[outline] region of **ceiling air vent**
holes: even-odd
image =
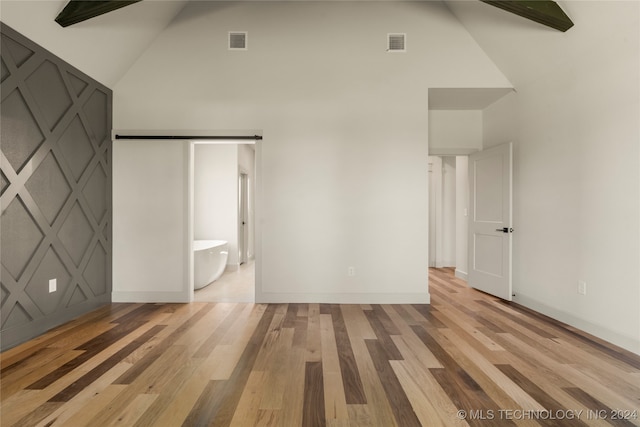
[[[406,33],[390,33],[388,35],[387,52],[406,52]]]
[[[229,34],[229,50],[247,50],[248,34],[247,32],[230,31]]]

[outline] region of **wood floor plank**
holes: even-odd
[[[339,365],[343,383],[345,399],[347,404],[362,404],[366,403],[366,398],[364,390],[353,352],[342,309],[337,305],[332,305],[331,316]]]
[[[388,307],[392,307],[395,312],[399,315],[403,322],[397,322],[397,324],[405,326],[409,326],[413,325],[418,324],[418,320],[415,316],[410,313],[411,307],[405,304],[396,304],[392,306],[385,306]],[[420,319],[422,317],[413,310],[417,315]]]
[[[46,388],[54,382],[63,377],[111,345],[136,329],[143,326],[144,322],[132,321],[115,327],[80,346],[75,349],[83,352],[55,370],[26,387],[30,389],[39,390]]]
[[[344,323],[347,330],[347,333],[350,338],[352,346],[353,346],[355,340],[377,339],[375,333],[372,329],[369,322],[360,306],[351,304],[340,305]],[[334,320],[338,318],[338,316],[334,316]]]
[[[541,388],[519,372],[510,365],[497,365],[496,367],[500,370],[528,394],[539,403],[548,411],[552,413],[566,413],[568,408],[563,407],[561,403],[556,400]],[[560,426],[564,424],[564,420],[551,420],[543,419],[538,421],[547,426]],[[584,422],[578,419],[572,420],[572,424],[578,426],[585,426]]]
[[[200,426],[208,426],[216,417],[218,412],[223,405],[225,397],[225,381],[221,380],[210,380],[203,391],[198,400],[187,416],[182,425],[183,427]]]
[[[568,325],[515,303],[509,303],[508,306],[513,310],[518,311],[532,319],[537,319],[557,331],[576,347],[589,352],[601,358],[604,358],[607,362],[617,366],[626,365],[629,372],[637,372],[640,368],[640,355],[636,354],[607,342],[603,340],[569,325]]]
[[[0,409],[2,416],[2,422],[10,425],[30,412],[39,411],[40,406],[52,407],[45,404],[48,400],[82,376],[86,372],[80,368],[85,365],[81,365],[78,369],[71,371],[43,389],[37,390],[25,389],[7,398],[2,397],[2,403]],[[91,366],[95,363],[93,358],[84,363]],[[76,353],[70,351],[68,356],[72,356]],[[99,363],[102,359],[95,359]],[[72,362],[78,355],[70,360]],[[30,391],[34,393],[26,393]]]
[[[593,418],[595,418],[596,414],[602,418],[606,418],[611,425],[618,426],[632,426],[635,424],[630,420],[637,420],[640,418],[640,414],[633,415],[633,411],[631,410],[619,409],[619,416],[615,418],[612,415],[617,413],[612,409],[580,388],[574,387],[564,389],[567,393],[586,406],[590,410],[594,412]]]
[[[305,374],[304,400],[303,409],[302,427],[326,427],[324,396],[324,390],[322,362],[316,361],[311,361],[306,363]]]
[[[229,330],[219,345],[214,350],[216,357],[219,361],[218,365],[211,375],[211,380],[229,380],[236,370],[247,350],[247,346],[252,340],[258,326],[265,321],[263,307],[254,307],[246,321],[238,323],[243,328],[233,328]],[[271,306],[269,323],[275,313],[275,306]],[[266,332],[269,325],[262,325]],[[235,338],[232,342],[231,337]],[[222,344],[227,342],[231,344]]]
[[[358,404],[348,405],[349,419],[349,427],[375,427],[372,420],[368,405]]]
[[[321,340],[320,327],[320,309],[319,304],[309,304],[307,330],[307,342],[306,346],[307,350],[307,361],[314,361],[321,362],[321,351],[320,344]]]
[[[326,421],[333,420],[348,420],[348,412],[342,373],[338,354],[338,350],[334,330],[331,309],[329,309],[327,314],[320,314],[322,363],[323,373],[325,417]]]
[[[472,361],[473,364],[478,368],[503,392],[513,400],[514,405],[509,402],[499,402],[501,407],[518,408],[531,411],[540,411],[545,409],[541,404],[528,394],[501,371],[490,360],[486,358],[469,345],[465,345],[465,340],[452,331],[442,331],[442,334],[455,346],[464,350],[464,356]],[[460,358],[455,359],[460,363]]]
[[[451,311],[456,313],[456,317],[460,317],[464,319],[470,324],[482,325],[495,332],[505,332],[497,326],[486,319],[482,310],[482,307],[478,305],[478,292],[468,287],[456,291],[454,295],[451,295],[438,291],[441,286],[436,286],[435,292],[436,298],[433,304],[437,310],[443,309]],[[482,297],[494,302],[495,298],[485,294],[482,294]]]
[[[507,334],[503,334],[497,337],[508,352],[510,364],[530,378],[534,377],[546,385],[545,390],[549,393],[572,387],[578,387],[588,390],[597,391],[599,399],[611,406],[622,405],[626,408],[632,408],[640,402],[640,398],[634,397],[629,398],[608,388],[582,372],[580,367],[576,368],[571,365],[563,365],[541,353],[537,353],[535,349]],[[632,396],[637,396],[640,390],[636,389]]]
[[[118,384],[130,384],[145,371],[150,364],[151,364],[163,353],[180,338],[183,333],[196,323],[211,310],[214,309],[212,305],[206,305],[199,308],[196,312],[191,315],[165,338],[150,351],[147,352],[144,357],[135,364],[133,368],[128,371],[120,378],[115,382]]]
[[[475,410],[481,410],[492,411],[497,413],[500,408],[495,402],[480,385],[455,359],[432,335],[423,328],[414,325],[413,329],[421,340],[431,349],[444,367],[443,369],[429,369],[432,374],[459,409],[463,409],[469,413]],[[507,425],[515,425],[507,420],[500,420]]]
[[[198,401],[204,393],[205,388],[210,384],[210,379],[218,363],[218,358],[213,354],[205,358],[194,358],[192,359],[202,361],[194,368],[193,375],[189,377],[181,387],[177,388],[175,395],[166,406],[163,410],[158,413],[157,418],[162,420],[164,425],[171,426],[178,426],[183,424]]]
[[[274,351],[270,355],[266,368],[267,378],[264,387],[265,391],[262,395],[259,408],[261,410],[280,410],[289,403],[284,399],[287,392],[287,373],[291,368],[289,362],[292,346],[294,334],[294,330],[290,328],[284,328],[272,333],[277,334],[277,341],[274,346]],[[259,369],[259,361],[257,360],[253,370]]]
[[[51,398],[48,402],[64,402],[68,401],[87,387],[101,376],[123,360],[127,356],[157,334],[160,331],[166,327],[163,325],[156,325],[145,333],[132,341],[106,360],[88,372],[62,391]]]
[[[258,323],[239,360],[232,374],[227,381],[222,381],[222,389],[221,398],[216,398],[212,406],[214,410],[215,416],[209,423],[213,426],[227,426],[230,424],[239,401],[258,354],[266,333],[275,313],[276,306],[270,305],[265,308],[263,305],[257,305],[257,309],[253,311],[262,313]],[[206,401],[202,402],[206,405]]]
[[[398,305],[384,307],[390,319],[396,324],[399,334],[391,337],[395,345],[402,355],[402,359],[408,359],[415,358],[420,361],[427,367],[442,367],[440,363],[437,359],[414,333],[410,326],[416,324],[412,322],[411,324],[404,323],[404,319],[400,313],[402,312],[406,313],[403,307]]]
[[[226,335],[235,323],[242,320],[241,313],[246,312],[248,316],[251,311],[250,307],[237,304],[234,305],[232,310],[225,317],[224,315],[225,311],[223,306],[219,304],[218,306],[221,312],[220,317],[215,320],[212,320],[210,327],[210,334],[200,345],[193,357],[207,357]]]
[[[212,335],[212,330],[216,329],[228,316],[232,309],[233,305],[228,303],[213,303],[211,304],[199,303],[205,305],[202,310],[207,310],[202,315],[197,317],[181,331],[180,335],[175,342],[176,345],[185,345],[194,349],[194,353],[199,350]]]
[[[253,370],[250,374],[245,388],[238,403],[237,409],[233,416],[230,425],[232,427],[255,426],[258,422],[261,399],[266,388],[265,385],[268,374],[263,371]]]
[[[287,311],[283,325],[284,328],[294,328],[296,320],[298,316],[298,312],[299,310],[300,304],[294,303],[289,303],[287,309]]]
[[[196,302],[189,304],[113,304],[101,308],[0,354],[0,422],[2,426],[71,427],[124,425],[132,427],[217,426],[323,426],[332,427],[479,426],[640,426],[640,356],[528,309],[471,289],[449,269],[430,269],[431,304],[265,304]],[[543,417],[554,412],[580,414],[577,418]],[[619,409],[637,418],[612,419]]]
[[[397,425],[390,403],[387,399],[385,390],[384,390],[381,379],[377,372],[366,343],[367,339],[361,339],[365,336],[372,336],[375,341],[375,335],[371,329],[360,307],[356,306],[347,306],[352,309],[343,310],[357,368],[361,378],[367,404],[368,412],[368,416],[373,426],[387,426],[392,427]],[[352,315],[356,320],[355,322],[351,322]],[[358,411],[356,414],[361,415]]]
[[[202,359],[190,359],[186,358],[181,360],[177,359],[176,367],[174,371],[167,371],[162,374],[165,378],[165,382],[157,382],[147,387],[145,394],[147,394],[155,391],[156,398],[141,415],[133,425],[135,427],[143,427],[161,424],[164,422],[162,415],[167,407],[183,393],[185,385],[202,363]]]
[[[417,398],[420,403],[421,408],[433,408],[435,412],[425,416],[429,419],[439,419],[446,425],[468,425],[466,421],[457,415],[459,409],[449,397],[446,392],[431,373],[430,368],[423,366],[418,361],[411,359],[407,359],[402,361],[394,361],[390,362],[395,371],[400,373],[398,376],[407,392],[407,396],[412,400]],[[419,411],[416,407],[417,415],[421,416]],[[427,426],[431,425],[423,422],[423,425]],[[414,390],[417,386],[418,390]]]
[[[63,418],[60,423],[55,422],[50,425],[60,425],[64,427],[91,426],[91,420],[97,412],[104,410],[116,397],[126,389],[126,385],[115,385],[111,384],[100,393],[95,395],[89,400],[83,403],[82,408],[73,412],[73,415],[68,418]]]
[[[258,417],[255,423],[255,427],[273,427],[277,426],[280,414],[279,410],[262,409],[258,411]]]
[[[402,386],[390,365],[387,352],[381,343],[377,340],[366,340],[366,344],[385,391],[387,398],[391,404],[391,408],[398,425],[404,427],[420,426],[421,425],[410,403]]]
[[[254,366],[254,370],[263,371],[268,371],[273,365],[273,364],[278,358],[282,350],[283,345],[291,345],[288,339],[283,340],[281,335],[284,333],[283,326],[286,317],[287,305],[281,304],[283,305],[277,305],[271,323],[268,328],[258,356]],[[293,331],[289,328],[287,328],[289,332]]]
[[[56,349],[47,348],[38,351],[38,357],[31,358],[27,363],[21,364],[20,368],[3,377],[0,383],[0,391],[3,401],[5,401],[12,396],[55,370],[80,356],[84,352],[75,350],[61,352]]]
[[[34,354],[38,349],[45,348],[60,348],[67,349],[71,346],[76,346],[68,343],[68,338],[80,343],[85,341],[82,339],[83,333],[87,333],[92,334],[92,337],[105,331],[100,329],[101,326],[106,327],[105,330],[114,327],[116,324],[110,324],[110,320],[113,320],[114,316],[123,311],[131,310],[136,308],[137,304],[112,304],[97,309],[81,317],[75,319],[65,324],[61,325],[34,339],[15,347],[0,353],[0,365],[4,368],[10,366],[16,361],[20,361]]]
[[[407,397],[411,403],[422,426],[438,427],[463,426],[468,426],[465,421],[456,416],[456,409],[448,400],[446,396],[441,401],[449,402],[450,409],[442,411],[440,407],[433,405],[429,395],[431,390],[427,391],[424,383],[419,384],[415,382],[415,377],[405,368],[405,361],[390,361],[391,365],[404,391],[406,391]]]
[[[15,426],[33,426],[37,424],[42,420],[58,409],[63,404],[59,402],[47,402],[38,407],[33,411],[29,413],[15,424]]]
[[[387,360],[402,360],[403,356],[397,348],[395,344],[380,318],[379,317],[379,312],[372,310],[366,310],[365,314],[370,324],[376,335],[377,340],[387,356]],[[388,317],[385,312],[385,316]],[[396,330],[394,326],[394,331]]]
[[[632,396],[637,393],[637,386],[640,382],[624,370],[620,370],[617,366],[601,363],[599,359],[572,346],[562,341],[557,342],[565,351],[573,356],[569,364],[575,366],[580,366],[582,372],[611,389],[623,395]],[[637,396],[639,402],[640,396]]]
[[[479,351],[486,354],[490,357],[499,358],[504,349],[486,335],[482,333],[478,326],[472,324],[464,321],[464,318],[455,314],[455,311],[447,309],[440,308],[438,312],[434,314],[437,317],[450,328],[462,334],[467,338],[466,341]]]
[[[115,384],[128,385],[107,407],[96,413],[90,421],[91,425],[105,425],[118,418],[127,411],[130,404],[138,395],[147,394],[153,394],[155,399],[160,391],[172,384],[173,378],[187,360],[187,349],[182,346],[171,346],[152,363],[145,365],[145,370],[132,381],[128,383],[121,383],[116,380]],[[142,406],[136,406],[135,412],[139,417],[144,411],[138,413],[137,410]],[[140,402],[147,402],[151,404],[153,400],[144,400]]]
[[[411,307],[423,317],[428,323],[434,327],[439,328],[445,328],[446,326],[436,317],[433,314],[434,311],[437,311],[433,305],[430,306],[425,304],[419,305],[412,305]]]
[[[280,411],[279,409],[277,424],[280,427],[297,426],[302,424],[304,397],[305,378],[304,374],[306,365],[306,349],[294,346],[288,355],[287,364],[287,368],[285,376],[284,387],[287,392],[282,398],[287,400]],[[295,332],[294,334],[294,344],[295,342]]]
[[[412,338],[411,335],[405,335],[401,336],[396,336],[392,337],[393,341],[404,358],[396,360],[402,360],[415,359],[420,360],[421,364],[427,368],[442,368],[441,364],[435,356],[420,342],[421,345],[418,344],[419,340]]]
[[[112,386],[113,381],[125,371],[130,368],[131,364],[121,362],[82,390],[71,399],[63,404],[55,411],[41,421],[37,426],[61,426],[66,424],[68,420],[70,426],[85,425],[80,419],[84,416],[87,421],[95,414],[115,398],[126,386]],[[91,417],[86,415],[91,414]]]
[[[102,424],[106,427],[127,426],[134,425],[138,419],[149,407],[158,396],[154,394],[140,394],[135,396],[131,403],[124,408],[119,414],[106,424]]]

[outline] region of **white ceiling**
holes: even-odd
[[[164,29],[186,4],[186,0],[145,0],[101,16],[64,28],[55,22],[55,18],[68,2],[67,0],[0,0],[0,21],[14,29],[105,85],[112,88],[155,38]]]
[[[104,84],[112,88],[143,53],[149,45],[184,8],[189,0],[145,0],[112,12],[66,28],[61,27],[53,20],[66,4],[68,0],[0,0],[0,20]],[[576,25],[565,34],[475,0],[443,0],[447,7],[517,89],[519,84],[542,73],[550,63],[570,60],[572,50],[584,45],[585,38],[590,43],[606,43],[608,36],[597,31],[598,20],[607,19],[605,1],[576,1],[558,2]],[[476,89],[443,88],[430,90],[429,108],[434,109],[483,109],[511,90],[506,88]],[[217,1],[213,0],[190,0],[196,1]]]
[[[429,91],[429,110],[482,110],[514,90],[511,88],[431,88]]]
[[[447,6],[496,65],[516,88],[553,69],[565,67],[574,67],[574,58],[590,50],[609,52],[614,59],[619,53],[615,45],[619,43],[620,35],[613,31],[602,32],[601,28],[626,28],[630,25],[636,26],[639,18],[637,12],[634,13],[634,1],[584,0],[556,1],[574,23],[573,27],[566,32],[560,32],[483,3],[479,1],[444,0]],[[621,18],[620,14],[616,12],[620,8],[611,8],[610,3],[628,3],[630,13]],[[639,40],[629,40],[628,43],[635,43]],[[597,58],[598,61],[604,61],[608,58]]]

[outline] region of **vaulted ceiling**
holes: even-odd
[[[69,2],[65,0],[1,0],[0,5],[0,18],[4,22],[108,86],[113,87],[154,40],[180,12],[187,5],[189,0],[152,0],[119,2],[123,7],[64,28],[54,21]],[[514,85],[538,71],[544,61],[561,61],[570,54],[573,40],[577,37],[592,37],[597,44],[608,36],[596,32],[597,25],[587,32],[579,28],[580,23],[565,34],[487,4],[488,0],[477,1],[444,0],[445,4],[494,62]],[[592,15],[589,4],[599,2],[561,2],[560,7],[573,19],[598,19]],[[519,3],[539,3],[523,1]]]
[[[573,23],[556,2],[552,0],[479,0],[485,3],[491,5],[533,21],[564,32],[572,27]],[[66,27],[99,16],[135,3],[142,0],[69,0],[65,7],[55,19],[61,26]]]
[[[69,0],[0,0],[0,20],[14,29],[112,89],[130,67],[182,9],[188,0],[145,0],[77,24],[64,28],[54,20],[67,4]]]

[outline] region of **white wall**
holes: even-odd
[[[187,243],[190,232],[188,222],[189,183],[187,174],[190,158],[190,147],[188,142],[162,141],[114,141],[113,148],[113,283],[113,302],[187,302],[190,298],[190,278],[192,274],[188,256],[191,248]]]
[[[485,147],[514,140],[514,254],[513,279],[515,300],[640,354],[640,176],[639,127],[640,107],[639,2],[585,2],[582,6],[567,3],[577,21],[573,33],[555,40],[554,50],[565,47],[569,61],[550,62],[534,76],[516,76],[517,91],[484,111]],[[587,282],[587,295],[577,295],[578,279]]]
[[[456,199],[456,247],[455,245],[456,254],[455,258],[456,276],[465,280],[467,279],[468,269],[468,223],[469,191],[468,156],[455,156],[455,163],[456,185],[455,195]]]
[[[482,149],[482,110],[429,110],[429,153],[432,155],[446,155],[467,154]]]
[[[257,223],[262,230],[256,249],[256,301],[428,302],[427,277],[428,244],[427,225],[427,192],[428,87],[507,87],[509,83],[440,2],[191,2],[160,36],[114,88],[114,126],[118,129],[262,129],[264,137],[258,156],[262,175]],[[398,54],[385,53],[387,32],[408,32],[408,53]],[[241,52],[226,50],[228,30],[249,31],[249,50]],[[347,277],[347,267],[355,266],[356,277]]]
[[[194,240],[226,240],[229,246],[228,265],[237,267],[238,261],[238,146],[234,144],[195,144],[194,149]]]

